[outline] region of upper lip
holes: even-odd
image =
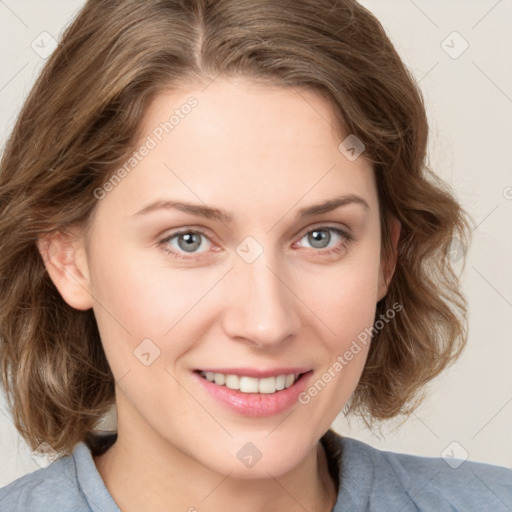
[[[301,374],[311,371],[311,368],[299,367],[283,367],[265,370],[251,368],[203,368],[197,371],[217,373],[228,375],[246,376],[260,379],[270,377],[275,377],[280,375]]]

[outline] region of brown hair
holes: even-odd
[[[372,421],[410,413],[420,399],[422,386],[457,358],[467,339],[466,302],[449,256],[453,238],[466,247],[469,236],[469,221],[448,187],[427,166],[426,153],[428,126],[421,93],[375,16],[353,0],[89,0],[65,33],[28,96],[6,146],[0,166],[0,282],[0,370],[15,426],[33,449],[45,441],[60,453],[69,453],[76,443],[85,439],[114,400],[114,379],[104,354],[93,310],[77,311],[66,304],[51,281],[36,246],[37,237],[75,225],[89,225],[97,202],[93,190],[104,185],[113,171],[128,158],[138,138],[143,115],[150,101],[160,92],[192,83],[205,85],[220,75],[227,77],[246,76],[268,84],[316,91],[334,104],[339,134],[355,134],[366,146],[364,156],[373,163],[379,195],[383,258],[393,252],[387,225],[392,215],[401,221],[397,266],[386,297],[377,304],[377,319],[398,302],[403,308],[385,328],[374,334],[365,370],[347,409]]]

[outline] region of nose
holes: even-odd
[[[265,348],[277,347],[290,338],[298,334],[300,326],[300,318],[298,309],[300,301],[294,291],[289,272],[284,272],[283,267],[277,264],[274,258],[269,257],[269,251],[264,251],[256,261],[249,263],[242,260],[237,261],[228,281],[229,293],[228,308],[224,312],[224,329],[227,335],[234,339]]]

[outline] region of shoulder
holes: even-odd
[[[0,489],[0,510],[15,512],[29,511],[34,512],[53,510],[60,510],[89,511],[87,504],[79,491],[74,460],[72,456],[66,456],[56,460],[44,469],[39,469],[21,477]]]
[[[403,512],[410,510],[425,512],[433,510],[440,511],[450,511],[479,512],[486,510],[509,512],[512,510],[512,470],[488,464],[437,457],[425,457],[380,450],[360,441],[335,435],[331,440],[331,445],[341,453],[340,463],[340,487],[339,502],[349,495],[366,510],[380,510],[385,503],[403,508]]]
[[[72,454],[59,458],[45,468],[23,476],[0,489],[0,510],[8,512],[45,512],[52,510],[75,512],[118,512],[119,510],[106,488],[96,468],[90,451],[86,444],[82,442],[75,446]]]

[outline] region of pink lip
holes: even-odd
[[[278,414],[288,409],[298,402],[298,396],[304,391],[313,372],[311,371],[302,375],[293,385],[286,389],[271,394],[249,393],[245,393],[209,382],[198,373],[192,373],[193,377],[199,381],[209,395],[231,410],[241,415],[249,417],[264,417]],[[300,371],[292,371],[289,368],[277,374],[273,369],[271,375],[267,372],[252,372],[255,373],[266,373],[266,376],[271,376],[295,373],[303,373]],[[253,376],[244,371],[239,370],[241,375]],[[239,374],[230,369],[228,374]],[[226,370],[217,372],[223,374]]]
[[[309,371],[312,369],[310,368],[289,367],[287,368],[282,367],[268,370],[261,370],[250,368],[218,368],[214,369],[208,368],[201,368],[199,371],[216,373],[220,373],[226,375],[231,375],[246,376],[260,379],[268,377],[275,377],[281,375],[301,374]]]

